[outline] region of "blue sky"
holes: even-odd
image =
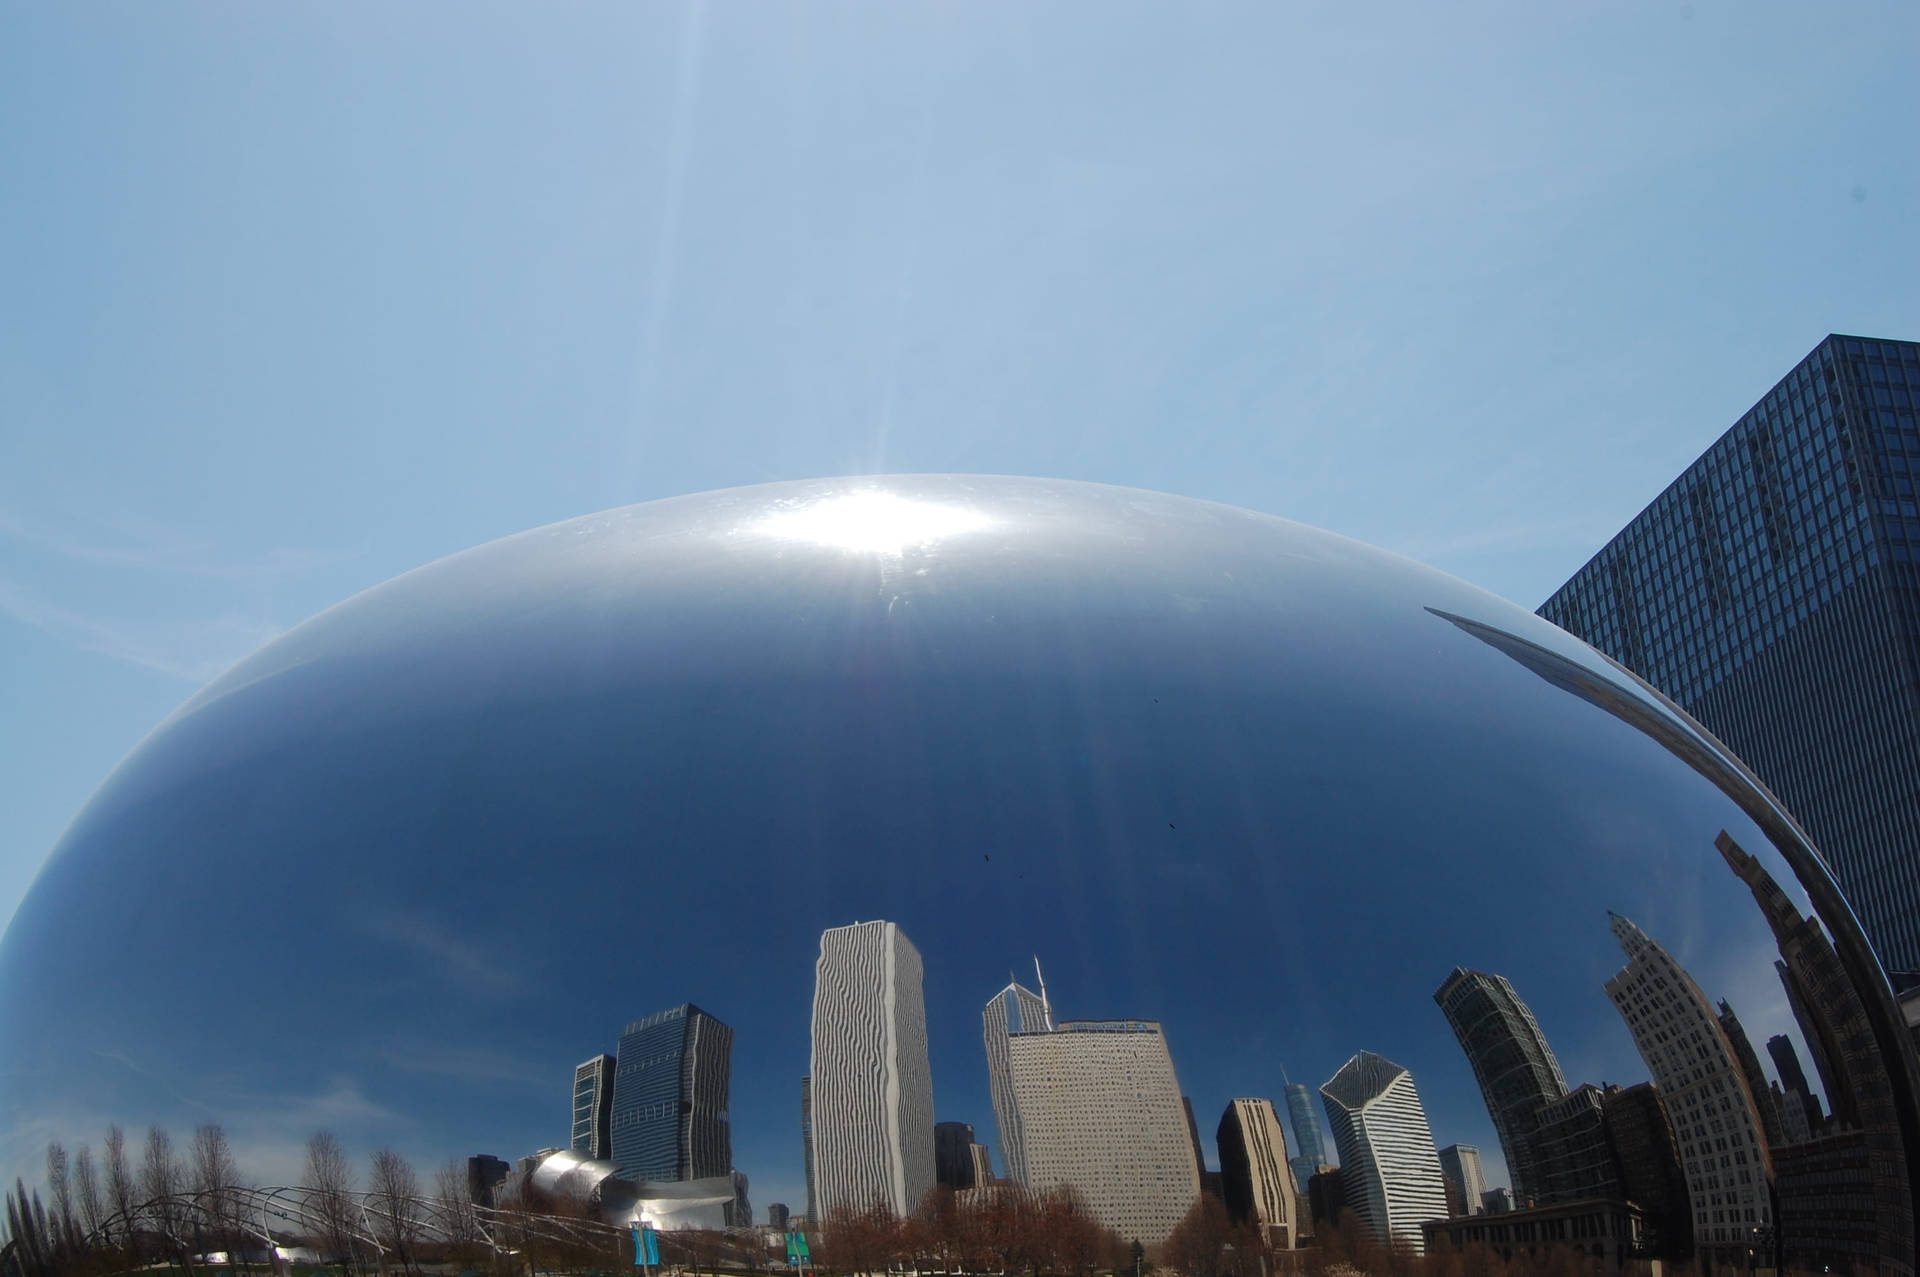
[[[1415,556],[1532,607],[1829,330],[1920,338],[1914,159],[1920,13],[1906,5],[1239,5],[425,5],[1,3],[0,14],[0,735],[0,918],[89,793],[150,728],[212,674],[316,611],[409,568],[484,540],[595,509],[720,486],[843,472],[955,470],[1064,476],[1162,489],[1286,515]]]

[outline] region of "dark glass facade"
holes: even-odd
[[[1568,1093],[1563,1073],[1531,1010],[1503,976],[1456,968],[1433,994],[1471,1064],[1506,1159],[1516,1200],[1522,1204],[1551,1202],[1537,1139],[1545,1110]]]
[[[620,1040],[613,1092],[612,1158],[623,1177],[643,1181],[682,1181],[728,1175],[732,1168],[728,1102],[732,1029],[695,1005],[682,1004],[627,1025]]]
[[[974,1166],[972,1152],[974,1141],[974,1129],[971,1124],[960,1122],[940,1122],[934,1126],[936,1177],[939,1184],[958,1190],[974,1188]]]
[[[1920,344],[1830,335],[1538,610],[1541,615],[1595,645],[1661,689],[1726,742],[1781,797],[1824,854],[1897,986],[1920,981],[1920,564]]]

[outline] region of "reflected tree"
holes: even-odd
[[[414,1249],[418,1232],[413,1199],[418,1195],[418,1186],[414,1171],[406,1159],[390,1148],[382,1148],[373,1155],[369,1185],[374,1206],[384,1217],[381,1227],[383,1241],[392,1248],[404,1272],[415,1272]]]
[[[326,1258],[339,1263],[344,1271],[358,1271],[359,1267],[353,1244],[354,1180],[352,1168],[337,1138],[330,1132],[321,1130],[308,1137],[303,1174],[309,1208],[319,1219],[322,1235],[320,1239]]]

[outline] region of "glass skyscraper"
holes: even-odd
[[[1456,967],[1433,995],[1447,1019],[1470,1062],[1506,1158],[1515,1202],[1522,1206],[1556,1200],[1548,1191],[1548,1176],[1537,1139],[1547,1109],[1567,1094],[1568,1088],[1556,1058],[1531,1011],[1505,977]]]
[[[1828,337],[1539,609],[1541,615],[1594,645],[1659,688],[1726,742],[1781,798],[1822,851],[1897,987],[1920,983],[1920,563],[1920,344],[1837,335]]]
[[[611,1128],[612,1158],[623,1177],[641,1181],[683,1181],[729,1175],[732,1169],[728,1105],[732,1029],[689,1002],[628,1024],[620,1039],[615,1074]]]
[[[1319,1166],[1329,1163],[1316,1113],[1312,1090],[1307,1085],[1288,1083],[1284,1087],[1285,1099],[1292,1124],[1297,1155],[1290,1160],[1298,1191],[1306,1193],[1308,1183]]]

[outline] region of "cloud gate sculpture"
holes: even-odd
[[[1115,1230],[1156,1243],[1211,1183],[1279,1155],[1295,1190],[1256,1204],[1278,1245],[1307,1244],[1319,1203],[1335,1198],[1375,1236],[1417,1249],[1498,1240],[1499,1208],[1551,1231],[1573,1202],[1606,1223],[1606,1254],[1912,1271],[1920,1064],[1896,1003],[1813,847],[1740,761],[1634,676],[1529,612],[1425,566],[1281,519],[1155,493],[1038,479],[917,476],[792,482],[660,501],[555,524],[441,560],[351,599],[283,636],[191,698],[110,776],[54,851],[0,944],[0,1097],[13,1165],[31,1176],[47,1140],[219,1118],[258,1177],[292,1176],[308,1130],[433,1158],[568,1146],[578,1063],[606,1052],[611,1104],[604,1158],[644,1193],[745,1171],[758,1199],[825,1216],[920,1193],[939,1173],[929,1120],[972,1124],[985,1171],[1038,1189],[1070,1183]],[[648,1145],[636,1088],[661,1054],[708,1070],[698,1135]],[[870,1191],[846,1149],[860,1104],[887,1141]],[[709,1022],[732,1030],[726,1052],[689,1036]],[[1112,1142],[1083,1165],[1076,1138]]]

